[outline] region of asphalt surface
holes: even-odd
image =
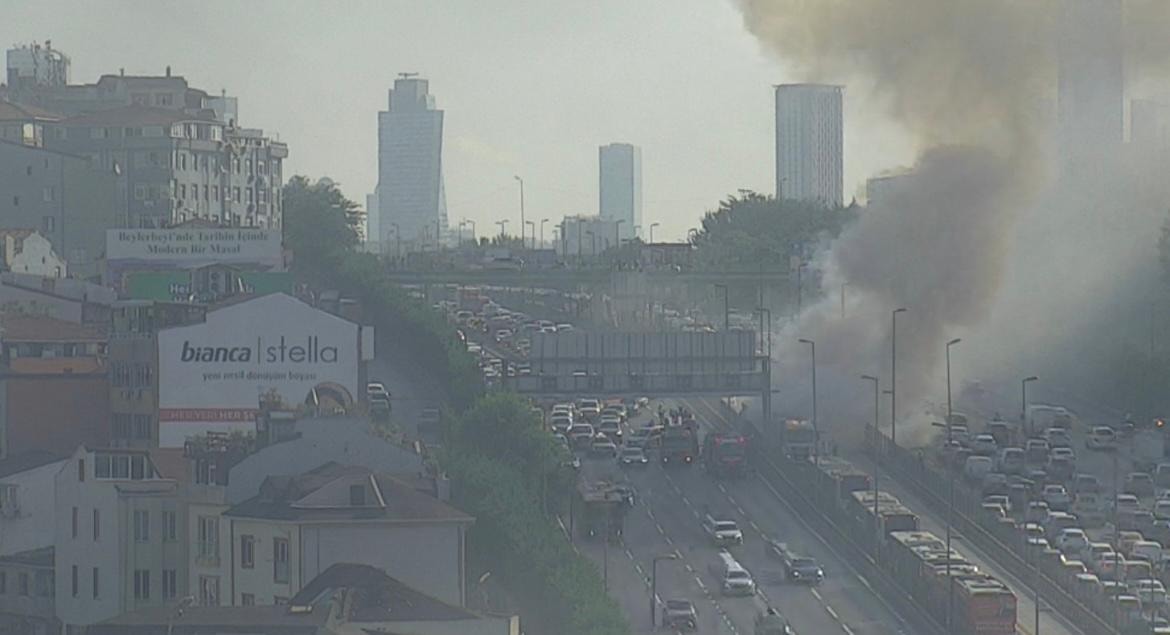
[[[607,568],[603,544],[575,538],[578,547],[608,572],[609,591],[624,607],[636,632],[649,632],[651,560],[657,555],[678,554],[678,560],[663,560],[658,563],[658,598],[690,599],[698,609],[700,633],[751,633],[756,616],[769,605],[779,610],[800,634],[830,635],[834,633],[876,635],[914,633],[830,547],[803,525],[758,475],[738,480],[714,480],[698,465],[664,468],[655,461],[643,468],[616,468],[610,459],[584,458],[582,471],[592,479],[622,471],[637,490],[637,502],[626,518],[622,546],[610,545]],[[717,550],[701,530],[701,519],[707,508],[736,520],[744,534],[744,544],[730,550],[752,574],[759,588],[756,597],[723,597],[709,568],[716,559]],[[816,588],[784,582],[780,563],[764,553],[765,537],[786,542],[793,550],[816,558],[826,571],[826,580]],[[705,412],[700,405],[690,404],[704,430],[712,430],[717,413]]]

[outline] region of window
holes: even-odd
[[[179,184],[179,198],[184,199],[186,198],[186,185],[184,184]]]
[[[250,187],[245,190],[246,194],[246,199],[248,203],[252,203],[253,201],[253,191]]]
[[[93,519],[93,527],[92,531],[93,535],[93,540],[97,542],[100,538],[100,528],[101,524],[100,519],[100,510],[95,508],[92,513]]]
[[[44,216],[43,219],[43,225],[45,233],[50,233],[55,232],[56,226],[56,218],[53,216]]]
[[[54,202],[56,199],[56,186],[47,186],[43,188],[43,200],[46,202]]]
[[[285,596],[274,596],[273,601],[273,605],[287,605],[289,601],[289,598]]]
[[[273,538],[273,548],[274,582],[279,583],[289,583],[289,547],[287,538]]]
[[[200,576],[199,582],[200,586],[200,594],[199,596],[201,605],[206,606],[219,606],[219,576]]]
[[[95,599],[99,598],[100,590],[100,569],[97,567],[92,567],[92,597]]]
[[[112,457],[107,454],[99,454],[95,456],[95,478],[109,478],[111,475],[111,469]],[[124,417],[127,415],[120,415],[117,414],[113,415],[115,436],[126,436],[119,434],[119,417]]]
[[[255,606],[255,598],[254,594],[248,593],[242,593],[241,596],[241,606]]]
[[[232,198],[233,202],[241,202],[241,193],[239,187],[233,187],[233,194]]]
[[[54,573],[51,569],[47,571],[44,570],[35,572],[35,591],[37,596],[53,598],[55,594],[55,580]]]
[[[7,578],[6,571],[0,571],[0,595],[7,594]]]
[[[136,455],[131,458],[131,479],[136,480],[143,480],[145,477],[145,457],[141,455]]]
[[[114,478],[128,479],[130,475],[130,463],[129,456],[124,454],[119,455],[115,455],[113,460],[114,472]]]
[[[4,510],[14,516],[19,515],[20,508],[18,488],[17,484],[0,484],[0,510]]]
[[[245,167],[247,174],[251,176],[254,174],[253,169],[253,164],[251,159],[245,159]]]
[[[134,510],[134,537],[137,542],[149,542],[149,512],[146,510]]]
[[[76,539],[78,537],[79,529],[79,510],[76,506],[72,508],[72,522],[71,526],[72,532],[72,538]]]
[[[241,568],[250,569],[254,568],[254,554],[255,540],[253,535],[241,535],[240,542],[240,552]]]
[[[85,468],[85,463],[84,459],[79,459],[77,463],[78,474],[78,478],[79,482],[84,482],[86,473]]]
[[[172,542],[177,540],[177,515],[175,511],[162,511],[162,530],[163,534],[162,539],[168,542]]]
[[[77,565],[72,565],[71,570],[71,593],[73,597],[77,597],[79,592],[79,569]]]
[[[218,543],[218,517],[212,516],[200,516],[198,519],[198,555],[201,560],[206,561],[217,562],[219,554]]]
[[[216,201],[220,201],[219,185],[216,185],[211,186],[212,196],[212,200]]]
[[[30,582],[28,572],[19,572],[19,594],[22,596],[30,596]]]
[[[152,438],[152,419],[151,415],[143,414],[135,414],[132,419],[133,425],[133,429],[132,434],[135,439],[144,439],[148,440]]]
[[[159,93],[155,95],[155,104],[158,106],[168,106],[172,105],[172,95],[168,93]]]
[[[202,188],[203,198],[205,201],[210,200],[210,189],[208,185],[203,185]]]
[[[162,574],[162,596],[164,600],[174,599],[177,595],[177,574],[175,569],[163,569]]]
[[[138,569],[134,571],[134,596],[136,600],[149,600],[150,596],[150,572],[146,569]]]

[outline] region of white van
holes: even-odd
[[[711,565],[711,572],[719,583],[722,595],[755,595],[756,586],[749,572],[726,550],[720,550],[717,561]]]

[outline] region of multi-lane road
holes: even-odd
[[[754,474],[740,480],[714,480],[698,465],[667,469],[654,462],[644,468],[626,468],[627,477],[637,490],[637,502],[626,518],[622,544],[605,547],[603,543],[575,539],[579,548],[607,572],[609,592],[624,608],[636,633],[650,631],[650,590],[651,564],[655,556],[677,554],[677,559],[658,562],[657,588],[659,599],[690,599],[698,609],[701,633],[751,633],[755,618],[764,607],[772,606],[785,615],[798,633],[824,635],[836,633],[881,635],[917,633],[826,543],[801,522],[763,478]],[[744,544],[731,550],[751,572],[759,585],[756,597],[723,597],[709,568],[717,553],[701,529],[701,519],[707,508],[736,519],[744,534]],[[764,545],[767,538],[784,541],[794,550],[815,557],[826,571],[826,580],[817,588],[784,583],[779,562],[766,555]],[[586,459],[581,471],[592,477],[617,471],[610,459]],[[715,428],[718,414],[690,404],[704,432]],[[687,402],[666,402],[668,407]]]

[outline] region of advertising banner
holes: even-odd
[[[325,412],[350,406],[357,396],[360,356],[358,325],[312,307],[288,295],[276,293],[211,312],[204,323],[161,330],[158,337],[160,446],[180,447],[188,436],[209,431],[253,431],[255,417],[264,401],[285,409],[307,404]]]
[[[178,265],[186,265],[210,262],[225,264],[244,263],[281,267],[283,263],[280,230],[244,228],[175,228],[171,229],[107,229],[106,261],[131,261]]]
[[[185,270],[137,272],[126,274],[126,291],[128,296],[133,299],[162,301],[163,302],[185,302],[192,294],[192,272]],[[240,284],[239,293],[261,295],[277,292],[291,293],[293,289],[293,275],[289,272],[251,272],[246,271],[232,273]]]

